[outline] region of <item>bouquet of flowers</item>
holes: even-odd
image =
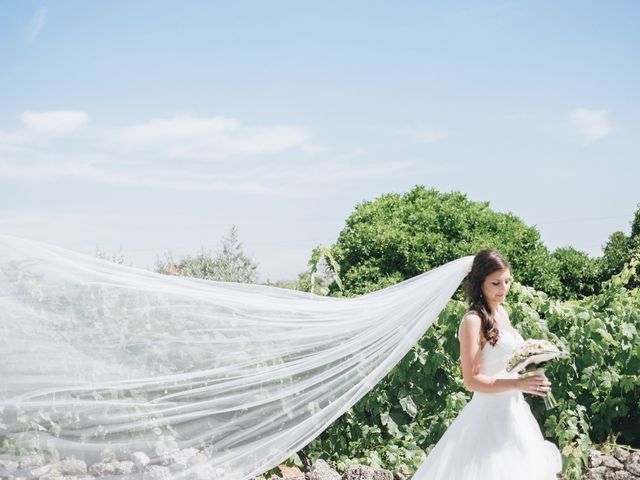
[[[520,373],[519,378],[526,378],[535,375],[544,375],[544,368],[548,362],[558,358],[567,356],[567,353],[561,351],[553,344],[546,340],[529,339],[524,342],[515,348],[507,366],[507,371]],[[555,407],[557,403],[551,391],[544,396],[545,407],[548,409]]]

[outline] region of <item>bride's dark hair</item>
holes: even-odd
[[[471,310],[475,311],[481,319],[482,333],[485,339],[494,347],[499,337],[499,330],[495,318],[495,313],[487,303],[482,292],[482,286],[486,277],[491,274],[497,271],[507,269],[511,270],[511,266],[507,260],[497,251],[493,249],[482,249],[475,255],[471,269],[464,281],[463,287],[466,299],[469,304]]]

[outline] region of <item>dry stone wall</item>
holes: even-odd
[[[192,480],[235,480],[225,478],[224,472],[208,467],[209,451],[191,448],[177,450],[162,456],[152,462],[144,452],[135,452],[126,458],[105,457],[99,462],[88,465],[82,460],[70,458],[48,463],[43,456],[35,453],[25,455],[16,461],[0,458],[0,480],[107,480],[112,476],[124,480],[171,480],[174,473],[193,467]],[[617,447],[607,454],[592,449],[589,454],[589,466],[581,480],[640,480],[640,451],[622,447]],[[357,464],[350,464],[344,472],[339,473],[322,460],[318,460],[305,473],[296,468],[282,467],[282,475],[268,478],[261,476],[253,480],[409,480],[410,476]]]

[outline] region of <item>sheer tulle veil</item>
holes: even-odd
[[[273,467],[310,442],[373,387],[410,350],[438,316],[468,272],[474,256],[460,258],[388,288],[353,298],[326,297],[269,286],[210,281],[164,275],[121,265],[35,241],[0,235],[0,458],[14,458],[27,451],[42,451],[52,456],[82,458],[89,464],[99,461],[106,450],[118,458],[141,450],[154,460],[178,449],[196,448],[207,453],[201,461],[172,472],[173,478],[196,478],[196,472],[206,471],[206,478],[246,479]]]

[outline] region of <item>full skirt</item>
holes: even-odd
[[[555,480],[562,467],[561,455],[556,445],[544,439],[539,426],[521,392],[510,391],[493,394],[475,392],[472,399],[461,411],[413,476],[413,480]]]

